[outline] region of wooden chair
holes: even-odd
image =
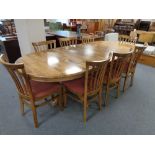
[[[86,36],[82,37],[82,43],[85,44],[92,42],[94,42],[94,38],[93,35],[89,35],[91,36]]]
[[[95,99],[97,96],[98,98],[98,102],[99,110],[101,110],[102,104],[102,88],[105,71],[109,60],[105,61],[99,62],[86,62],[86,71],[84,77],[79,79],[74,80],[65,82],[63,83],[64,87],[63,95],[64,101],[64,106],[66,106],[66,97],[69,96],[78,101],[83,103],[83,116],[84,122],[86,122],[87,116],[87,109],[89,105],[89,101]]]
[[[47,100],[47,97],[52,95],[54,94],[58,94],[58,102],[60,106],[61,102],[61,89],[59,84],[55,83],[49,83],[39,82],[31,80],[29,75],[25,72],[24,64],[11,64],[7,62],[3,54],[0,57],[0,61],[6,68],[10,74],[16,85],[17,91],[19,96],[21,113],[24,115],[24,105],[27,105],[32,110],[33,114],[34,124],[37,129],[38,126],[37,111],[36,111],[38,107],[40,107],[50,102],[52,100]],[[41,100],[45,101],[41,103],[40,102],[38,103],[36,102]]]
[[[138,61],[140,57],[145,49],[145,47],[135,47],[135,50],[134,51],[129,58],[125,63],[124,70],[123,68],[122,78],[124,78],[123,93],[126,89],[126,87],[127,81],[129,77],[131,78],[130,82],[130,86],[134,85],[133,84],[133,82],[136,66]]]
[[[131,54],[127,54],[113,53],[112,59],[110,63],[109,63],[106,71],[106,75],[104,79],[104,84],[106,87],[106,100],[105,104],[108,105],[109,103],[109,97],[110,89],[116,88],[117,90],[117,96],[115,97],[119,97],[120,91],[120,87],[121,75],[123,71],[124,66],[126,61]]]
[[[61,47],[75,45],[77,45],[77,38],[59,38],[59,43]]]
[[[126,35],[119,35],[119,39],[120,43],[128,43],[135,44],[137,41],[136,37],[135,39],[131,39],[130,36]]]
[[[46,51],[53,48],[56,48],[56,40],[50,40],[48,41],[34,42],[32,44],[34,48],[35,52],[44,51]]]

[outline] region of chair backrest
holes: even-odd
[[[118,41],[118,38],[119,34],[117,33],[108,33],[107,35],[106,33],[104,40],[107,41]]]
[[[34,48],[35,52],[44,51],[46,51],[53,48],[56,48],[56,40],[50,40],[48,41],[34,42],[32,44]]]
[[[95,35],[99,36],[103,36],[104,32],[100,31],[95,31]]]
[[[30,99],[31,96],[32,98],[32,90],[31,90],[29,77],[26,73],[24,68],[24,64],[12,64],[7,62],[5,57],[2,53],[2,55],[0,55],[0,62],[3,64],[10,74],[16,85],[17,90],[20,95],[28,99]]]
[[[86,44],[92,42],[94,42],[94,38],[93,35],[89,35],[91,36],[86,36],[82,37],[82,41],[83,45],[85,42]]]
[[[59,38],[59,43],[61,47],[73,45],[76,45],[77,43],[77,38]]]
[[[130,63],[129,61],[128,67],[127,73],[128,71],[128,73],[133,72],[134,74],[136,67],[137,63],[139,59],[146,47],[135,47],[135,49],[131,56]]]
[[[122,73],[125,65],[125,62],[128,60],[132,53],[125,54],[117,53],[113,53],[112,59],[108,66],[107,70],[108,74],[108,80],[109,82],[112,81],[120,80],[121,76]]]
[[[86,62],[86,66],[85,79],[85,93],[89,92],[90,94],[94,94],[98,92],[101,88],[102,90],[103,81],[106,69],[109,62],[109,60],[105,60],[107,61],[95,62]]]
[[[137,40],[137,38],[133,39],[129,36],[127,35],[119,35],[119,41],[122,43],[128,43],[135,44]]]

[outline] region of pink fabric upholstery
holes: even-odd
[[[81,95],[85,94],[84,93],[84,78],[82,78],[78,79],[69,81],[63,83],[66,88],[75,93],[77,93]]]
[[[51,94],[59,91],[60,89],[60,85],[57,83],[53,83],[39,82],[31,80],[30,83],[32,88],[32,92],[35,97],[35,98],[39,98],[50,95]]]

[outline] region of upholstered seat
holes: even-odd
[[[63,83],[65,87],[69,90],[70,90],[75,93],[77,93],[81,95],[85,94],[84,93],[84,80],[86,79],[82,78],[78,78],[80,79],[77,79],[69,81]]]
[[[109,58],[108,60],[99,62],[86,62],[86,71],[83,77],[81,78],[70,81],[64,82],[62,83],[64,87],[63,88],[63,92],[64,106],[66,106],[67,96],[70,96],[77,101],[83,103],[83,119],[85,123],[87,119],[87,110],[89,106],[90,101],[93,99],[94,99],[98,98],[98,102],[99,110],[101,110],[102,106],[102,91],[103,81],[105,73],[106,68],[109,62]]]
[[[60,87],[60,85],[56,83],[49,83],[34,81],[31,80],[30,83],[31,84],[32,92],[35,98],[41,98],[45,96],[47,96],[51,93],[52,94],[59,91]]]
[[[9,72],[16,85],[17,91],[19,96],[20,104],[20,108],[23,115],[24,115],[24,108],[26,104],[29,108],[31,108],[33,114],[34,124],[36,128],[38,127],[37,108],[43,106],[47,104],[51,101],[53,100],[53,95],[57,94],[56,95],[55,97],[56,97],[58,105],[61,107],[61,87],[58,83],[42,82],[34,81],[32,80],[30,75],[26,73],[24,66],[24,64],[12,64],[6,61],[6,57],[2,54],[1,56],[0,54],[0,61],[6,68]],[[35,102],[40,101],[42,101],[41,100],[43,101],[38,104]],[[48,96],[49,97],[51,98],[48,100],[46,100]]]

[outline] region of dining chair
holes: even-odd
[[[77,45],[77,38],[59,38],[59,43],[61,47],[75,45]]]
[[[82,37],[82,44],[87,44],[91,42],[94,42],[94,38],[93,35],[89,35],[91,36],[86,36]]]
[[[37,112],[37,108],[47,104],[51,102],[53,100],[51,99],[48,100],[47,97],[53,95],[53,94],[58,95],[57,101],[58,99],[58,105],[61,106],[61,88],[59,84],[57,83],[50,83],[33,81],[28,74],[27,75],[24,66],[24,64],[12,64],[6,61],[4,54],[0,55],[0,61],[5,67],[10,74],[12,78],[15,83],[17,90],[20,102],[20,109],[23,116],[24,114],[24,105],[28,106],[32,111],[33,115],[34,123],[34,125],[37,129],[38,125]],[[44,100],[41,103],[40,101]],[[39,101],[39,104],[38,102]]]
[[[44,51],[46,51],[50,49],[56,48],[56,40],[48,40],[50,41],[46,41],[34,42],[32,44],[34,48],[35,52]]]
[[[135,44],[137,42],[137,38],[133,39],[129,36],[127,35],[119,35],[119,39],[120,43],[126,43]]]
[[[104,40],[107,41],[118,41],[118,37],[120,35],[117,33],[107,33],[106,35],[105,33],[105,37]]]
[[[131,78],[130,82],[130,86],[134,85],[133,84],[133,81],[136,68],[137,63],[140,57],[145,49],[145,47],[135,47],[135,50],[134,51],[125,63],[125,64],[122,74],[122,78],[124,78],[123,91],[124,92],[125,92],[128,78],[130,77]]]
[[[86,71],[83,77],[75,80],[64,82],[63,83],[64,89],[63,94],[64,102],[64,106],[66,106],[67,100],[67,96],[69,96],[73,98],[73,99],[82,103],[83,105],[83,119],[85,123],[87,119],[87,111],[90,101],[96,98],[98,99],[98,101],[97,103],[99,107],[99,110],[101,110],[102,106],[102,88],[105,71],[109,60],[105,60],[107,61],[95,62],[86,62]]]
[[[106,86],[106,90],[105,95],[106,96],[105,105],[109,105],[109,101],[110,89],[112,89],[116,88],[117,90],[117,96],[116,96],[118,99],[120,92],[120,85],[121,77],[125,63],[128,58],[131,54],[129,53],[130,54],[125,53],[127,54],[121,53],[113,53],[112,58],[112,59],[108,65],[106,72],[106,74],[104,80],[104,86]]]

